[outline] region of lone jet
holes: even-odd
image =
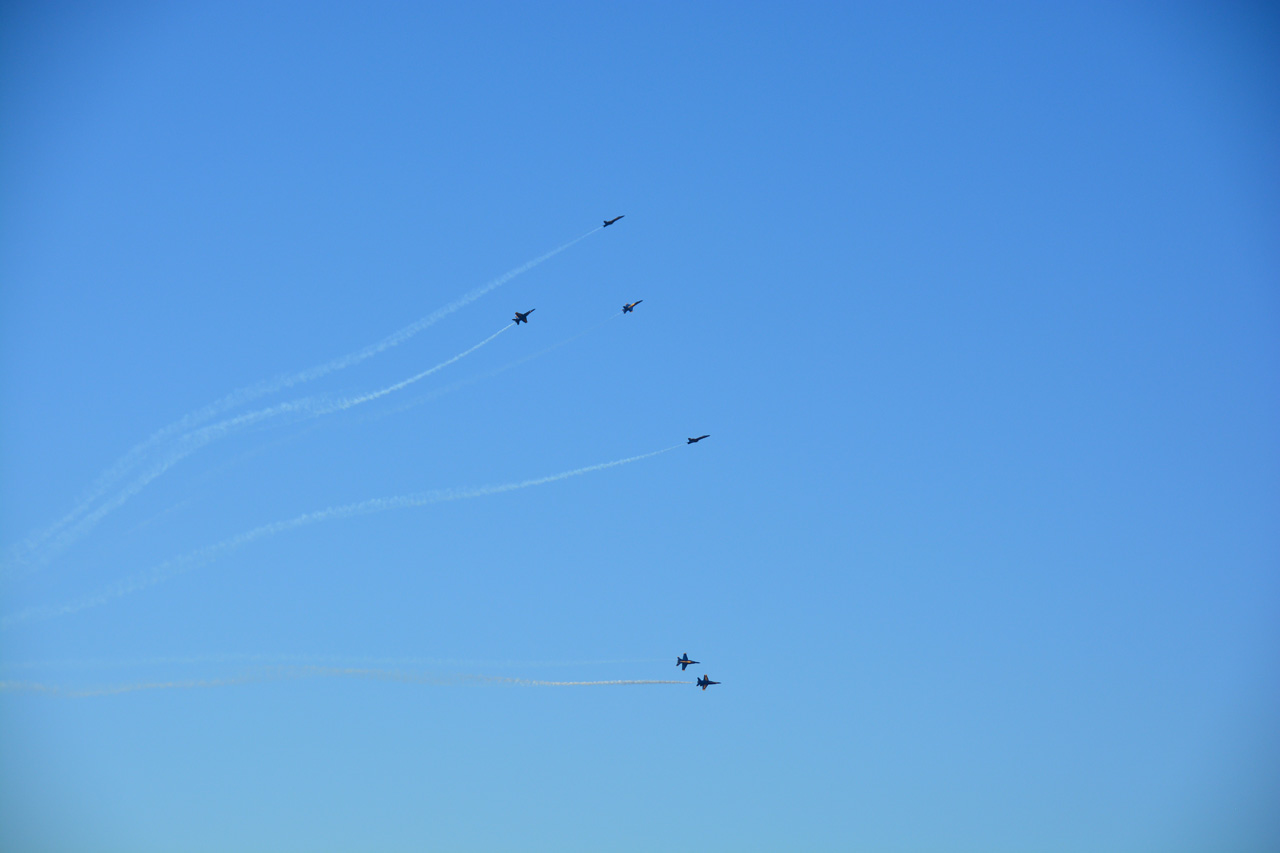
[[[708,437],[709,437],[709,433],[708,435],[703,435],[699,437],[695,438],[688,438],[687,441],[688,444],[693,444],[698,442]]]
[[[644,300],[637,300],[636,302],[625,304],[622,308],[622,313],[631,313],[636,305],[640,304]]]
[[[621,215],[609,220],[604,220],[603,227],[607,227],[612,224],[616,222],[626,215]]]
[[[711,681],[708,676],[705,675],[696,681],[697,686],[699,686],[705,691],[709,685],[721,684],[719,682]]]
[[[689,664],[698,664],[700,662],[689,659],[686,652],[682,657],[678,658],[676,662],[678,666],[680,666],[683,672]]]
[[[528,315],[537,309],[531,309],[528,311],[523,313],[516,311],[513,320],[518,326],[521,322],[528,324]]]

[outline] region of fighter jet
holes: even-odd
[[[522,322],[527,324],[528,320],[528,314],[531,314],[535,309],[531,309],[528,311],[523,313],[516,311],[513,320],[518,326]]]
[[[616,222],[626,215],[621,215],[609,220],[604,220],[603,227],[607,227],[612,224]]]
[[[705,675],[697,680],[696,684],[701,687],[705,691],[709,685],[721,684],[719,682],[711,681],[708,676]]]
[[[640,304],[644,300],[637,300],[636,302],[625,304],[622,308],[622,313],[631,313],[636,305]]]
[[[686,669],[688,665],[701,663],[700,662],[689,659],[686,652],[684,655],[676,660],[677,665],[681,667],[682,671]]]
[[[687,441],[688,444],[693,444],[698,442],[708,437],[709,437],[709,433],[708,435],[703,435],[699,437],[695,438],[688,438]]]

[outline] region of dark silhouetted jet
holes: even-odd
[[[621,215],[609,220],[604,220],[603,227],[607,227],[612,224],[616,222],[626,215]]]
[[[709,433],[708,435],[703,435],[699,437],[695,438],[688,438],[687,441],[688,444],[693,444],[698,442],[708,437],[709,437]]]
[[[678,666],[680,666],[683,672],[689,664],[698,664],[700,662],[689,659],[686,652],[682,657],[678,658],[676,662]]]
[[[705,675],[698,679],[696,683],[699,686],[705,691],[709,685],[721,684],[719,682],[711,681],[708,676]]]
[[[644,300],[637,300],[636,302],[625,304],[622,308],[622,313],[631,313],[636,305],[640,304]]]
[[[523,313],[516,311],[513,320],[518,326],[522,322],[527,324],[528,320],[528,315],[537,309],[531,309],[528,311]]]

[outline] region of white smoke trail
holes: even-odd
[[[331,406],[315,414],[327,414],[333,411],[339,411],[346,410],[358,405],[375,400],[411,385],[458,361],[482,347],[513,327],[509,323],[491,335],[466,350],[435,366],[406,379],[381,389],[353,398],[341,401]]]
[[[400,344],[444,318],[571,247],[602,228],[597,226],[554,249],[507,272],[376,343],[327,363],[272,382],[267,393],[320,377],[336,370],[343,369]]]
[[[692,684],[692,681],[674,680],[615,680],[593,681],[549,681],[515,678],[482,677],[487,681],[533,686],[550,686],[554,687],[571,686],[596,686],[629,685],[682,684]]]
[[[598,321],[590,326],[570,336],[533,353],[529,354],[483,373],[454,382],[426,393],[399,406],[368,416],[369,419],[376,419],[402,412],[421,404],[438,398],[494,377],[550,353],[579,339],[623,314],[619,311],[604,320]]]
[[[167,561],[150,570],[124,578],[99,593],[59,606],[31,607],[0,619],[0,629],[6,629],[28,621],[71,614],[100,605],[208,564],[221,555],[262,538],[325,521],[439,503],[489,496],[546,484],[639,461],[669,452],[684,445],[673,445],[660,450],[533,479],[503,484],[469,488],[438,490],[385,498],[378,498],[303,514],[290,519],[263,525],[210,546]]]
[[[603,320],[599,321],[571,336],[526,356],[491,370],[471,381],[477,381],[495,376],[545,355],[579,339],[592,332],[614,319],[622,315],[621,310]]]
[[[631,679],[586,681],[552,681],[509,677],[459,674],[438,674],[371,668],[303,666],[268,667],[225,678],[135,682],[87,688],[70,688],[40,682],[18,681],[0,681],[0,692],[44,694],[69,698],[96,698],[144,691],[204,689],[225,686],[320,677],[333,678],[352,678],[418,685],[445,686],[468,684],[507,684],[515,686],[547,687],[629,686],[678,684],[687,685],[695,682],[682,680]]]
[[[72,510],[51,525],[34,533],[10,548],[0,571],[0,575],[12,576],[45,564],[62,549],[47,550],[44,544],[89,511],[93,504],[138,465],[158,445],[226,411],[266,395],[313,380],[354,365],[403,343],[440,320],[562,252],[599,230],[603,226],[597,226],[556,248],[518,266],[373,344],[316,366],[238,389],[160,429],[134,447],[101,474],[80,496]]]
[[[355,666],[408,668],[441,667],[561,668],[629,664],[665,664],[669,658],[622,658],[583,660],[489,660],[448,658],[299,654],[205,654],[201,655],[173,655],[148,658],[122,659],[107,659],[97,658],[0,662],[0,670],[80,669],[119,669],[222,664]]]
[[[248,674],[229,678],[154,682],[141,682],[83,689],[75,689],[37,682],[11,681],[0,681],[0,692],[29,693],[37,693],[72,698],[100,697],[148,690],[171,689],[190,689],[216,687],[272,680],[278,680],[257,674]]]
[[[313,398],[302,398],[244,414],[187,433],[179,438],[168,454],[154,464],[111,499],[101,504],[69,528],[58,534],[45,546],[42,563],[46,563],[84,536],[107,515],[117,509],[183,459],[205,446],[238,430],[271,419],[290,414],[317,417],[345,410],[378,399],[415,383],[456,362],[487,344],[512,327],[506,324],[496,332],[464,351],[424,371],[387,387],[356,397],[321,403]]]

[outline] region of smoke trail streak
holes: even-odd
[[[469,684],[506,684],[516,686],[541,687],[635,686],[643,685],[694,684],[686,680],[631,679],[586,681],[553,681],[497,676],[454,674],[436,674],[372,668],[292,666],[288,667],[270,667],[225,678],[135,682],[87,688],[70,688],[39,682],[15,681],[0,681],[0,692],[32,693],[71,698],[94,698],[146,691],[203,689],[235,685],[322,677],[329,678],[351,678],[417,685],[446,686]]]
[[[216,664],[290,665],[306,664],[334,666],[409,667],[486,667],[557,668],[630,664],[646,664],[667,663],[667,658],[636,658],[544,661],[455,659],[442,658],[299,654],[208,654],[202,655],[166,656],[144,659],[78,659],[6,662],[0,661],[0,669],[15,670],[111,668],[117,669]]]
[[[347,368],[403,343],[440,320],[562,252],[599,230],[603,226],[597,226],[556,248],[518,266],[373,344],[316,366],[238,389],[160,429],[133,447],[94,480],[78,499],[73,509],[57,521],[8,549],[0,575],[14,576],[46,564],[61,548],[49,552],[43,545],[91,509],[93,504],[136,467],[158,445],[226,411],[271,393],[317,379],[335,371]]]
[[[473,381],[490,378],[550,353],[589,334],[610,321],[622,315],[620,311],[603,320],[599,321],[577,333],[556,343],[504,365],[493,369],[472,380]]]
[[[320,377],[336,370],[343,369],[400,344],[444,318],[576,244],[602,228],[598,226],[554,249],[509,271],[460,297],[454,301],[377,342],[358,351],[333,360],[325,364],[273,381],[267,393]]]
[[[530,686],[549,686],[553,687],[574,686],[642,685],[673,684],[691,684],[695,682],[680,680],[615,680],[593,681],[549,681],[515,678],[482,677],[486,681],[507,683]]]
[[[285,414],[302,413],[311,417],[318,417],[335,412],[348,410],[357,405],[383,397],[417,382],[473,353],[513,326],[504,324],[498,331],[464,351],[414,376],[382,389],[352,398],[341,399],[335,402],[319,402],[314,398],[301,399],[230,419],[184,436],[189,442],[173,452],[170,457],[132,485],[127,494],[116,497],[127,499],[183,458],[226,432]],[[446,386],[419,398],[406,406],[395,407],[375,418],[404,411],[421,403],[498,374],[574,341],[622,313],[618,312],[604,321],[599,322],[572,336],[535,353],[484,374]],[[128,532],[132,533],[147,526],[161,516],[181,508],[190,503],[188,499],[137,524]],[[249,453],[261,453],[260,448]]]
[[[215,544],[167,561],[150,570],[124,578],[99,593],[59,606],[30,607],[0,619],[0,630],[32,620],[66,615],[97,606],[208,564],[221,555],[268,536],[326,521],[387,511],[494,495],[551,483],[639,461],[669,452],[684,445],[673,445],[660,450],[533,479],[489,486],[428,491],[387,498],[378,498],[303,514],[290,519],[263,525]]]
[[[183,459],[215,440],[222,438],[237,430],[283,415],[296,414],[308,417],[317,417],[345,410],[378,399],[415,383],[456,362],[487,344],[512,327],[506,324],[496,332],[464,351],[424,371],[387,387],[356,397],[329,402],[318,402],[313,398],[305,398],[246,413],[188,433],[180,437],[176,446],[163,458],[112,498],[53,539],[45,548],[44,563],[65,550],[85,535],[107,515],[117,509]]]
[[[468,349],[435,366],[406,379],[381,389],[353,398],[341,401],[315,414],[327,414],[333,411],[339,411],[346,410],[358,405],[378,399],[415,383],[456,362],[487,344],[503,333],[514,327],[510,324],[506,324],[496,332]]]
[[[581,338],[614,319],[622,315],[620,311],[603,320],[599,321],[569,337],[535,352],[485,372],[449,384],[426,393],[408,402],[377,414],[369,415],[368,419],[375,419],[399,413],[421,404],[438,398],[494,377],[554,351]]]
[[[264,681],[273,679],[254,674],[218,679],[190,680],[161,682],[140,682],[102,687],[82,689],[73,689],[36,682],[0,681],[0,692],[8,692],[37,693],[72,698],[102,697],[140,691],[163,689],[188,689],[216,687]]]

